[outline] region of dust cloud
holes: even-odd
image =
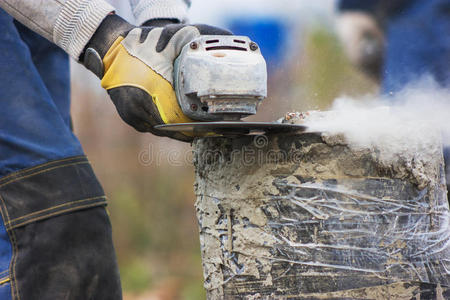
[[[333,135],[342,135],[351,148],[375,148],[380,149],[382,157],[388,160],[393,159],[400,154],[404,155],[408,154],[413,155],[420,151],[427,151],[427,147],[442,139],[442,143],[446,146],[450,146],[450,89],[444,89],[428,78],[424,78],[419,81],[409,85],[399,92],[393,94],[375,97],[369,96],[358,99],[346,97],[341,97],[335,100],[330,110],[326,112],[312,111],[304,120],[310,131],[324,132]]]

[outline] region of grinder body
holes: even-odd
[[[155,129],[163,131],[179,132],[192,137],[219,136],[237,136],[251,134],[281,133],[303,131],[307,128],[302,125],[271,122],[239,122],[244,117],[256,114],[257,109],[262,100],[267,97],[267,74],[266,63],[258,46],[247,37],[243,36],[210,36],[198,37],[183,48],[174,65],[174,86],[177,99],[183,113],[193,121],[192,123],[163,124],[155,126]]]
[[[258,46],[247,37],[243,36],[209,36],[199,37],[183,48],[174,65],[174,84],[178,102],[184,114],[195,121],[237,121],[246,116],[255,114],[259,104],[267,95],[267,71],[265,61]]]

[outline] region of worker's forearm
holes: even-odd
[[[26,26],[53,42],[65,50],[68,54],[77,59],[101,22],[114,8],[103,0],[0,0],[0,7]]]

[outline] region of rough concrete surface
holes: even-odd
[[[394,153],[395,159],[384,160],[381,156],[384,150],[376,147],[364,148],[349,147],[344,137],[337,135],[305,133],[303,134],[232,137],[213,137],[198,139],[194,142],[194,162],[196,169],[196,207],[199,226],[204,275],[208,299],[440,299],[450,298],[450,262],[449,215],[444,175],[441,145],[438,138],[427,140],[420,153],[408,152]]]

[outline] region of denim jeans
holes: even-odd
[[[120,280],[112,241],[111,226],[105,209],[106,200],[103,190],[82,150],[80,143],[71,130],[70,101],[69,59],[65,53],[53,44],[26,28],[0,9],[0,98],[2,113],[0,120],[0,299],[121,299]]]

